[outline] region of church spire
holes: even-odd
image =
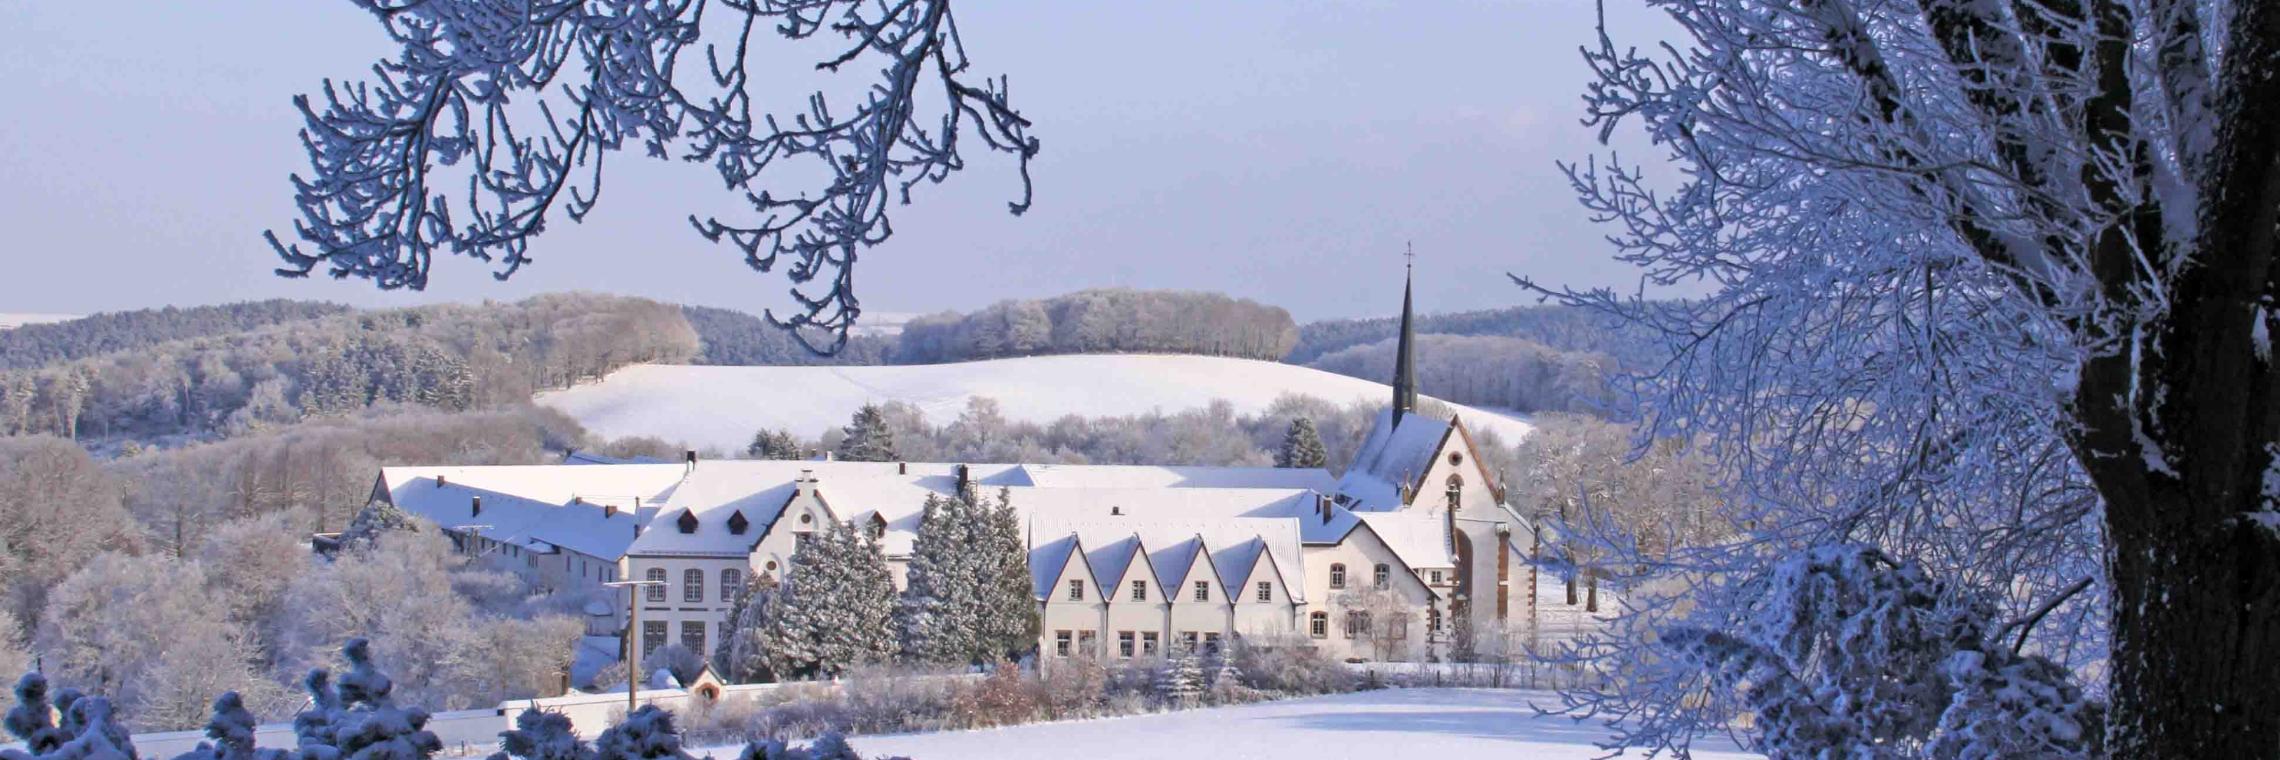
[[[1392,422],[1397,427],[1406,413],[1414,412],[1417,401],[1413,348],[1414,340],[1414,330],[1412,319],[1413,248],[1405,248],[1405,283],[1393,386]]]

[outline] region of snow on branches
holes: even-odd
[[[424,288],[437,251],[497,262],[503,280],[531,261],[530,243],[558,214],[581,221],[599,201],[605,157],[633,145],[649,156],[708,164],[754,210],[750,219],[689,218],[699,235],[736,246],[756,270],[770,272],[785,258],[799,310],[778,321],[815,351],[836,351],[860,312],[852,280],[858,252],[890,237],[889,205],[908,202],[915,185],[941,182],[965,165],[958,138],[972,134],[987,150],[1018,157],[1024,191],[1009,209],[1019,215],[1030,203],[1028,162],[1039,150],[1028,121],[1010,106],[1005,81],[974,77],[947,0],[877,3],[854,0],[543,0],[511,4],[473,0],[356,0],[375,16],[402,53],[375,65],[371,82],[324,83],[321,102],[298,95],[310,173],[293,177],[299,214],[290,244],[266,232],[287,276],[305,276],[322,265],[332,277],[365,277],[383,288]],[[877,73],[852,105],[814,93],[802,112],[785,117],[758,111],[752,47],[771,33],[793,41],[836,34],[838,51],[816,66],[826,74],[875,63]],[[792,192],[761,182],[776,174],[823,178]],[[681,60],[691,46],[706,40],[702,62]],[[795,328],[815,328],[828,338],[820,347]]]
[[[1995,610],[1976,593],[1933,580],[1915,565],[1897,562],[1880,551],[1860,546],[1820,546],[1778,563],[1749,622],[1736,632],[1683,627],[1667,633],[1663,643],[1710,671],[1712,682],[1736,693],[1740,708],[1753,715],[1757,748],[1776,758],[1878,758],[2099,757],[2103,709],[2072,684],[2068,672],[2045,658],[2020,655],[1999,641],[2001,631],[1990,630]]]

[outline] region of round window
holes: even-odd
[[[813,518],[811,514],[802,514],[799,521],[803,524],[807,524],[812,523]]]
[[[771,573],[778,569],[778,563],[772,560],[765,563],[765,570]]]
[[[1461,465],[1463,461],[1463,454],[1460,452],[1451,452],[1448,456],[1448,460],[1451,465]]]

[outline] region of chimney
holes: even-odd
[[[447,486],[447,478],[443,475],[437,475],[434,480],[436,488],[441,488]]]
[[[1323,524],[1327,524],[1331,521],[1333,514],[1333,502],[1331,497],[1326,494],[1317,493],[1316,497],[1318,514]]]
[[[1113,516],[1120,516],[1123,514],[1120,506],[1113,506],[1112,504],[1110,515]]]
[[[698,462],[698,454],[694,449],[684,451],[685,470],[692,471]]]
[[[973,497],[970,467],[965,464],[956,464],[953,469],[955,480],[956,493],[961,498],[971,501]]]
[[[471,496],[471,516],[480,516],[482,507],[482,501],[480,495]]]
[[[898,462],[898,475],[908,475],[908,469],[907,462]]]
[[[613,504],[605,504],[603,508],[605,516],[605,518],[615,517],[618,512],[618,507]]]

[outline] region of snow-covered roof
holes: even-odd
[[[1399,425],[1394,425],[1390,409],[1380,412],[1351,465],[1338,482],[1336,490],[1353,509],[1366,512],[1398,510],[1403,506],[1399,491],[1402,486],[1413,484],[1430,468],[1442,442],[1451,431],[1451,422],[1415,412],[1404,414]]]
[[[1455,567],[1446,527],[1437,513],[1404,511],[1362,513],[1358,516],[1405,564],[1414,569]]]
[[[541,552],[556,546],[598,558],[615,560],[634,540],[635,532],[679,479],[682,465],[620,465],[607,467],[567,466],[388,467],[382,469],[381,482],[391,501],[404,510],[455,531],[482,524],[481,537]],[[483,508],[479,515],[472,509],[478,496]]]
[[[1260,561],[1273,561],[1286,578],[1304,577],[1297,521],[1285,518],[1224,517],[1215,519],[1149,519],[1137,517],[1076,518],[1043,516],[1031,522],[1031,560],[1038,594],[1045,595],[1071,550],[1081,546],[1095,579],[1110,593],[1135,579],[1151,579],[1164,594],[1175,593],[1199,555],[1209,556],[1206,564],[1229,593],[1236,593]],[[1293,600],[1304,602],[1303,584],[1287,584]],[[1146,578],[1138,560],[1143,555],[1156,577]]]
[[[667,460],[646,456],[614,457],[583,450],[571,450],[564,455],[562,464],[571,465],[656,464],[669,464]]]
[[[1264,488],[1307,489],[1328,492],[1336,483],[1327,471],[1318,468],[1224,467],[1027,464],[1019,468],[1031,485],[1049,488]]]

